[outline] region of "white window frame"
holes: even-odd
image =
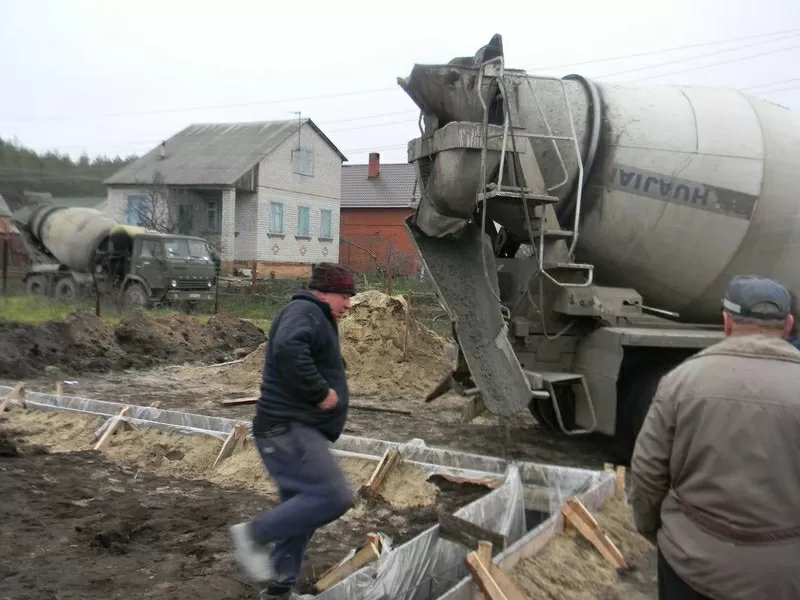
[[[269,225],[268,229],[269,233],[278,234],[284,234],[284,202],[272,201],[270,202]],[[280,220],[279,227],[276,227],[276,217],[279,213]]]
[[[302,237],[310,237],[310,207],[302,205],[298,206],[297,221],[297,236]],[[301,229],[301,225],[304,225],[300,215],[305,215],[305,230]]]
[[[293,173],[305,176],[314,177],[314,152],[312,148],[304,147],[292,150],[292,165]]]
[[[333,211],[330,209],[320,209],[320,228],[319,239],[333,239],[332,228],[333,223],[332,222]],[[325,233],[324,228],[325,221],[323,216],[327,214],[329,216],[328,223],[328,231]]]

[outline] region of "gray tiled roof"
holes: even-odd
[[[341,197],[341,208],[405,208],[410,206],[413,201],[418,201],[420,196],[418,186],[415,190],[415,176],[413,164],[405,163],[388,163],[379,165],[379,177],[372,179],[368,178],[368,164],[344,165],[342,172]]]
[[[166,158],[160,160],[160,145],[107,179],[105,183],[109,185],[140,184],[151,182],[155,173],[159,171],[165,184],[182,185],[231,185],[264,157],[297,132],[298,124],[296,120],[250,123],[218,124],[193,124],[166,140]],[[344,156],[309,118],[302,122],[308,124],[328,142],[345,161]]]

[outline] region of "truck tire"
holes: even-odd
[[[126,289],[124,295],[124,302],[125,308],[133,309],[138,308],[146,308],[149,304],[149,299],[145,289],[140,283],[131,283]]]
[[[58,300],[69,301],[73,300],[77,297],[78,291],[77,283],[72,276],[68,277],[64,277],[58,280],[54,289],[54,298]]]
[[[42,295],[47,296],[49,293],[49,282],[47,277],[42,275],[33,275],[27,279],[25,283],[26,289],[26,293],[30,295]]]

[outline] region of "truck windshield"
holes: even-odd
[[[176,239],[167,239],[165,242],[166,253],[168,258],[183,259],[191,259],[210,260],[208,248],[207,244],[203,241],[198,240]]]

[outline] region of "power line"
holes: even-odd
[[[739,87],[740,91],[746,91],[764,87],[772,87],[770,86],[775,85],[797,81],[800,81],[800,78],[792,78],[788,79],[766,83],[740,88]]]
[[[785,47],[733,59],[706,64],[670,72],[658,74],[632,80],[631,82],[636,82],[687,72],[725,64],[729,64],[763,56],[800,48],[800,44],[797,45]]]
[[[199,106],[156,110],[109,113],[98,115],[83,115],[79,116],[59,115],[32,117],[25,117],[9,119],[0,119],[0,122],[20,122],[83,119],[108,118],[157,114],[165,114],[224,108],[236,108],[305,101],[385,92],[400,90],[399,86],[391,88],[384,88],[317,95],[312,96],[278,99],[231,104]]]
[[[658,50],[636,53],[572,63],[568,63],[543,67],[539,67],[535,69],[528,69],[528,71],[539,71],[548,70],[566,67],[577,66],[634,58],[675,51],[685,50],[751,39],[772,35],[799,32],[800,29],[785,30],[733,38],[711,42],[707,42],[662,49]]]
[[[0,119],[0,123],[9,122],[19,123],[24,122],[90,119],[177,113],[228,108],[239,108],[305,101],[379,93],[391,91],[398,91],[400,87],[389,87],[309,96],[236,103],[138,111],[111,113],[96,115],[61,115],[35,116]],[[613,57],[539,68],[538,70],[544,70],[568,66],[584,65],[656,54],[665,52],[702,47],[767,36],[800,31],[800,29],[786,30],[727,39],[714,42],[708,42],[639,53],[635,53]],[[736,48],[663,63],[602,76],[606,77],[675,63],[743,48],[751,46],[747,45]],[[794,36],[787,37],[764,41],[752,45],[761,45]]]
[[[695,56],[677,59],[640,67],[633,68],[620,71],[599,76],[597,78],[613,77],[630,73],[689,61],[737,51],[747,48],[759,46],[798,37],[800,33],[746,45],[741,45],[737,47],[713,52],[700,54]]]
[[[798,89],[800,89],[800,85],[795,85],[797,86],[789,86],[772,90],[762,91],[764,92],[757,92],[760,94],[770,94],[780,92],[788,91]]]

